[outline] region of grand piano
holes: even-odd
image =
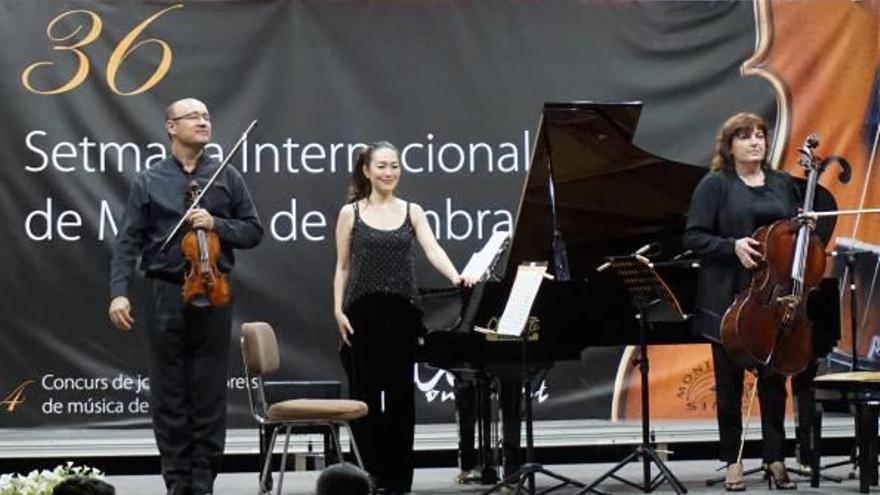
[[[483,366],[517,360],[521,353],[520,343],[499,341],[473,331],[474,326],[491,327],[503,310],[519,263],[532,261],[547,262],[555,280],[543,282],[530,315],[538,320],[539,332],[529,351],[533,361],[577,360],[586,346],[618,346],[638,343],[637,309],[633,308],[622,284],[613,274],[596,271],[611,256],[628,255],[649,244],[647,255],[654,261],[666,261],[681,257],[686,213],[693,190],[707,169],[660,158],[635,146],[632,141],[642,106],[639,102],[615,103],[569,102],[545,104],[532,155],[532,160],[521,196],[511,241],[490,281],[479,284],[462,297],[432,293],[425,298],[427,332],[419,359],[441,368]],[[695,284],[695,272],[689,263],[657,263],[682,301],[689,301]],[[690,333],[687,323],[657,324],[649,337],[649,343],[684,343],[701,341]]]
[[[477,433],[482,482],[490,484],[497,480],[492,444],[490,389],[497,391],[504,420],[503,446],[506,471],[515,470],[520,461],[520,429],[522,341],[505,341],[473,331],[475,326],[492,329],[504,310],[518,266],[524,262],[546,262],[554,280],[543,281],[529,316],[537,327],[537,338],[527,341],[532,373],[546,371],[555,361],[580,359],[585,347],[630,345],[639,343],[638,311],[632,305],[622,281],[609,271],[598,270],[609,257],[628,255],[647,245],[645,255],[660,263],[654,265],[686,307],[695,286],[696,272],[692,263],[677,260],[683,258],[682,241],[691,194],[707,169],[660,158],[635,146],[632,142],[642,105],[638,102],[614,103],[570,102],[545,104],[543,110],[508,249],[501,255],[489,280],[468,291],[432,291],[423,296],[427,332],[417,353],[417,360],[477,379],[466,399],[477,417],[459,418],[460,436],[471,439]],[[686,343],[703,341],[692,335],[686,322],[654,324],[648,343]],[[475,418],[480,424],[474,432]]]

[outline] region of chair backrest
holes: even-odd
[[[279,367],[279,355],[276,336],[272,326],[265,322],[247,322],[242,324],[242,350],[247,371],[261,377],[275,372]]]

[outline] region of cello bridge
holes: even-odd
[[[791,294],[777,298],[777,302],[783,304],[787,309],[791,310],[795,309],[798,305],[800,301],[799,297],[795,295]]]

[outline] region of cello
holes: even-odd
[[[806,307],[807,296],[821,281],[825,272],[826,259],[824,246],[814,231],[814,224],[809,221],[819,177],[830,163],[838,163],[842,169],[838,179],[843,183],[850,181],[851,167],[844,159],[836,156],[822,159],[814,152],[820,142],[815,134],[809,134],[800,150],[799,164],[809,173],[802,214],[793,219],[783,219],[758,229],[752,237],[762,244],[762,256],[749,288],[739,293],[722,318],[721,329],[722,344],[730,358],[745,369],[760,369],[768,366],[785,375],[795,375],[807,368],[813,358],[812,343],[812,323],[807,316]]]

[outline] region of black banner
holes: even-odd
[[[232,164],[243,173],[267,233],[257,250],[241,252],[233,276],[235,295],[234,337],[242,321],[267,320],[280,332],[282,367],[279,378],[344,380],[336,353],[338,336],[332,316],[333,232],[337,213],[345,198],[349,170],[361,143],[389,139],[402,150],[403,169],[400,196],[422,204],[440,242],[459,269],[494,231],[512,227],[541,105],[547,100],[644,101],[636,144],[662,157],[707,165],[717,128],[727,115],[748,109],[772,117],[773,91],[765,81],[741,78],[738,67],[753,51],[756,35],[750,2],[394,1],[42,2],[0,1],[0,61],[3,141],[0,145],[0,214],[4,228],[0,344],[0,427],[148,424],[147,342],[139,323],[144,320],[142,294],[133,291],[135,329],[127,334],[112,329],[107,318],[109,255],[129,186],[136,174],[165,156],[164,109],[172,100],[192,96],[205,101],[212,113],[215,140],[207,152],[222,158],[252,118],[261,124]],[[536,412],[541,419],[608,417],[621,349],[591,349],[589,367],[578,363],[559,364],[540,388]],[[420,422],[452,422],[452,378],[445,372],[420,366],[415,370]],[[233,344],[229,359],[231,426],[250,425],[238,346]],[[420,287],[441,287],[443,281],[422,258],[416,264]]]

